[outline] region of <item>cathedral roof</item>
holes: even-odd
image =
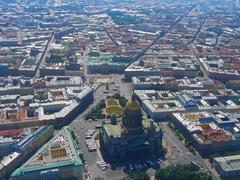
[[[125,106],[125,109],[131,111],[140,111],[141,109],[140,110],[140,105],[138,101],[134,100],[135,101],[128,101]]]

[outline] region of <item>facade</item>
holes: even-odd
[[[233,177],[239,177],[240,175],[240,155],[235,155],[233,156],[226,156],[222,157],[214,158],[214,164],[215,168],[219,173],[220,174],[222,179],[225,180],[226,180]]]
[[[51,138],[52,138],[54,132],[54,128],[51,124],[50,126],[43,126],[39,128],[34,132],[28,135],[17,143],[14,144],[14,151],[13,151],[9,154],[8,155],[3,157],[1,162],[0,163],[0,179],[6,178],[7,177],[17,168],[23,164],[27,160],[45,143]]]
[[[47,143],[43,146],[24,164],[19,168],[12,173],[11,178],[14,180],[21,180],[44,179],[53,180],[64,179],[70,179],[83,180],[83,165],[82,161],[79,156],[79,151],[71,133],[68,127],[64,127],[62,130]]]
[[[148,157],[160,151],[162,146],[162,131],[159,127],[153,120],[147,119],[142,119],[142,117],[140,105],[137,101],[133,99],[132,101],[128,101],[125,106],[124,115],[121,122],[112,121],[111,123],[103,124],[100,130],[100,145],[102,150],[104,150],[111,159],[121,158],[125,158]]]
[[[65,74],[65,68],[63,67],[58,67],[54,68],[56,67],[52,67],[45,65],[47,66],[43,66],[40,70],[40,77],[51,76],[64,76]]]

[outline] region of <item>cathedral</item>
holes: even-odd
[[[152,156],[154,154],[159,152],[162,148],[162,137],[163,135],[162,130],[152,119],[148,119],[142,118],[142,115],[140,103],[136,99],[133,94],[132,100],[128,101],[125,105],[123,118],[121,122],[118,122],[112,118],[111,122],[103,124],[100,130],[100,144],[101,148],[111,159],[118,158],[131,158]]]

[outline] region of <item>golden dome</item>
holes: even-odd
[[[140,105],[138,101],[128,101],[125,105],[125,109],[131,111],[140,111],[141,110]]]

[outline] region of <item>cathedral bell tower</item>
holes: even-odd
[[[142,116],[140,104],[136,99],[136,95],[133,95],[131,100],[126,103],[125,106],[124,113],[122,121],[123,127],[124,128],[128,131],[129,134],[136,134],[141,133],[143,129],[142,124]]]

